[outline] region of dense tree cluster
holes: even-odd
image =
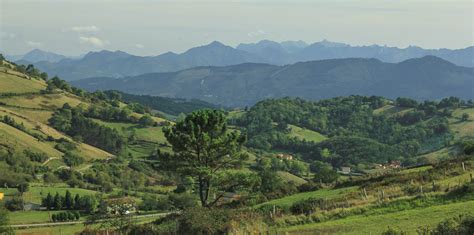
[[[122,138],[116,130],[99,124],[91,119],[85,117],[82,111],[78,108],[73,108],[66,103],[63,107],[55,112],[49,121],[50,125],[60,131],[64,132],[73,137],[81,137],[85,143],[104,149],[113,153],[117,153],[121,151],[125,144]]]
[[[60,210],[64,209],[71,210],[80,210],[85,211],[90,213],[96,210],[98,205],[97,199],[93,196],[87,195],[81,197],[78,193],[73,197],[68,189],[63,196],[58,193],[57,192],[54,196],[49,192],[46,197],[42,198],[42,206],[46,207],[48,211],[49,210]]]
[[[175,98],[170,98],[153,96],[145,95],[136,95],[124,93],[120,93],[123,101],[130,103],[129,106],[140,108],[144,108],[145,107],[140,107],[137,103],[162,112],[176,116],[182,113],[189,113],[196,110],[208,108],[218,108],[214,105],[200,100],[190,100]],[[112,92],[118,92],[116,91],[107,91],[104,93],[108,94]],[[139,110],[135,112],[141,113]]]
[[[51,218],[53,222],[61,222],[72,221],[76,221],[80,219],[80,215],[79,212],[75,211],[68,211],[64,212],[60,212],[52,215]]]
[[[305,158],[330,162],[337,166],[367,162],[384,162],[398,159],[409,158],[423,151],[429,151],[442,147],[450,138],[448,123],[446,116],[450,113],[449,109],[467,104],[456,98],[450,97],[437,102],[426,101],[422,103],[406,98],[399,98],[394,102],[378,97],[351,96],[349,97],[341,97],[314,102],[296,98],[286,98],[274,100],[268,100],[260,102],[253,107],[242,117],[231,121],[238,125],[244,127],[249,137],[248,146],[263,150],[278,149],[299,153]],[[331,138],[318,144],[288,136],[288,123],[324,134]],[[383,113],[382,106],[398,108],[408,108],[408,111],[397,114]],[[324,158],[320,153],[325,147],[335,154],[329,158]]]

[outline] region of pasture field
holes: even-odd
[[[57,94],[41,94],[14,96],[8,97],[4,97],[0,98],[0,101],[8,105],[19,107],[34,109],[54,110],[62,107],[66,103],[74,107],[80,104],[86,105],[86,108],[88,104],[82,101],[77,97],[71,94],[59,93]]]
[[[0,89],[1,87],[0,93],[24,93],[39,92],[46,88],[46,82],[34,79],[30,79],[23,77],[18,76],[20,75],[10,73],[10,72],[5,73],[5,69],[0,69]]]
[[[454,217],[463,214],[469,214],[474,215],[474,201],[467,201],[465,202],[453,203],[445,205],[433,206],[425,208],[406,210],[393,213],[381,214],[366,216],[368,215],[359,215],[351,216],[341,219],[318,223],[287,227],[278,230],[282,234],[286,233],[291,234],[380,234],[385,231],[390,227],[398,230],[402,230],[411,234],[416,234],[417,229],[419,229],[421,225],[430,227],[431,228],[436,225],[444,219]]]
[[[0,145],[8,146],[11,147],[17,151],[23,151],[26,149],[30,149],[36,152],[45,152],[48,156],[60,158],[62,155],[62,153],[54,148],[54,147],[46,142],[42,142],[26,133],[22,131],[8,125],[4,123],[0,123]]]
[[[346,187],[348,188],[330,189],[322,189],[314,191],[308,192],[299,193],[278,199],[273,200],[254,206],[258,208],[265,205],[274,205],[282,207],[289,207],[295,202],[303,200],[310,198],[323,199],[325,198],[330,199],[334,198],[343,197],[345,194],[357,191],[357,187]]]
[[[296,138],[308,141],[312,141],[316,143],[320,142],[328,138],[325,136],[315,131],[310,130],[293,125],[289,125],[287,126],[291,129],[289,134],[287,134],[291,137],[296,137]]]
[[[288,172],[282,171],[278,171],[277,173],[284,181],[288,183],[292,183],[298,186],[308,182],[306,180],[302,178],[292,174]]]

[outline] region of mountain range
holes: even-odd
[[[14,61],[20,64],[37,63],[37,62],[46,61],[54,63],[62,60],[68,58],[67,56],[62,55],[51,52],[45,51],[39,49],[35,49],[23,55],[6,56],[7,59]]]
[[[187,69],[176,72],[152,73],[122,78],[102,77],[90,78],[72,82],[72,84],[89,90],[108,90],[112,89],[134,94],[139,94],[197,99],[203,100],[211,103],[231,107],[240,107],[250,105],[267,98],[289,97],[299,97],[314,100],[339,96],[354,95],[377,95],[390,98],[403,97],[410,97],[418,100],[433,99],[439,99],[450,96],[457,96],[464,99],[474,99],[474,68],[463,67],[434,56],[426,56],[421,58],[410,59],[397,63],[389,63],[374,59],[356,58],[336,59],[302,62],[289,65],[274,65],[258,63],[248,63],[226,66],[204,66]]]
[[[170,52],[155,56],[136,56],[120,51],[105,51],[91,52],[78,59],[67,58],[44,51],[42,56],[39,50],[33,51],[22,57],[19,62],[23,64],[32,63],[41,70],[45,71],[51,76],[57,75],[66,80],[76,80],[85,78],[102,76],[109,77],[117,77],[136,76],[141,74],[161,72],[174,72],[200,66],[225,66],[246,63],[262,63],[276,65],[284,65],[307,61],[346,58],[375,58],[385,62],[397,63],[408,59],[422,57],[428,55],[434,55],[458,65],[468,67],[474,67],[474,47],[453,50],[449,49],[425,49],[418,47],[399,48],[375,45],[369,46],[353,46],[343,43],[331,42],[326,40],[308,45],[302,41],[288,41],[280,43],[268,40],[264,40],[257,43],[241,44],[234,48],[215,41],[207,45],[192,48],[180,54]]]

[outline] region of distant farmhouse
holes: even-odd
[[[401,168],[401,162],[399,161],[391,161],[390,163],[384,164],[375,164],[375,167],[379,169],[397,169]]]
[[[293,160],[293,156],[289,154],[285,154],[279,153],[280,154],[276,154],[276,158],[283,160]]]

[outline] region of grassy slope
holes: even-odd
[[[288,172],[282,171],[278,171],[277,173],[285,182],[294,184],[298,186],[308,182],[306,180],[302,178],[292,174]]]
[[[8,105],[6,106],[0,106],[0,116],[7,115],[13,117],[17,123],[23,123],[28,132],[38,134],[44,137],[51,136],[57,139],[62,138],[71,139],[47,125],[47,121],[51,116],[54,110],[60,107],[65,103],[75,106],[80,104],[89,105],[78,97],[74,95],[66,93],[48,94],[22,95],[7,97],[0,97],[0,101]],[[26,133],[1,123],[0,134],[5,138],[0,138],[0,144],[21,151],[28,148],[38,152],[45,152],[49,157],[56,158],[60,158],[63,154],[55,149],[56,142],[40,142],[35,138]],[[26,79],[21,76],[7,74],[0,70],[0,93],[13,92],[23,93],[28,92],[38,92],[46,88],[46,82],[34,79]],[[95,147],[82,143],[78,143],[76,153],[82,156],[87,160],[102,159],[112,156],[112,154]],[[63,165],[59,159],[54,161],[48,162],[48,165],[57,167]],[[13,88],[15,83],[18,87],[11,91],[6,88]]]
[[[22,76],[16,72],[9,70],[8,69],[6,73],[3,67],[0,71],[1,76],[0,77],[0,85],[1,89],[0,93],[20,93],[39,92],[46,87],[45,83],[34,79],[28,79]]]
[[[455,140],[466,138],[474,138],[474,108],[470,108],[466,109],[456,109],[452,114],[453,117],[449,119],[450,123],[451,130],[455,133]],[[460,119],[463,113],[467,113],[469,116],[469,120],[467,121],[461,122]]]
[[[326,198],[328,199],[342,197],[346,194],[357,190],[357,187],[347,187],[349,188],[331,189],[322,189],[315,191],[310,192],[298,193],[293,195],[278,199],[272,200],[258,205],[255,207],[258,207],[269,204],[272,205],[277,205],[283,207],[289,207],[295,202],[306,199],[311,198],[319,198],[323,199]]]
[[[171,150],[162,130],[164,128],[159,126],[155,127],[143,127],[139,125],[130,123],[110,122],[95,119],[95,121],[103,125],[116,129],[122,136],[126,137],[130,136],[134,131],[137,139],[136,144],[129,144],[129,151],[133,156],[138,157],[146,157],[151,153],[158,147],[160,150],[168,152]]]
[[[474,209],[474,201],[468,201],[466,202],[454,203],[446,205],[434,206],[426,208],[415,209],[392,213],[387,214],[367,216],[363,215],[352,216],[342,219],[325,222],[289,227],[281,230],[291,233],[289,234],[313,234],[324,233],[337,234],[379,234],[384,231],[390,226],[397,229],[401,229],[412,234],[416,234],[416,230],[422,225],[432,227],[434,226],[444,219],[454,217],[460,214],[469,213],[474,215],[473,207]]]
[[[41,142],[35,138],[23,132],[4,123],[0,123],[0,145],[7,146],[14,149],[18,151],[22,151],[29,148],[30,149],[37,152],[42,152],[46,153],[49,157],[61,157],[62,153],[57,150],[52,146],[44,142]]]
[[[82,101],[77,97],[73,95],[65,93],[59,93],[57,94],[25,95],[8,97],[4,97],[0,98],[0,102],[2,102],[8,105],[24,107],[25,108],[44,109],[51,110],[56,109],[62,107],[66,102],[72,106],[76,106],[80,104],[83,104],[87,106],[87,103]]]
[[[296,137],[296,138],[308,141],[312,141],[316,143],[320,142],[328,138],[315,131],[310,130],[293,125],[288,125],[291,129],[290,133],[288,135],[291,137]]]

